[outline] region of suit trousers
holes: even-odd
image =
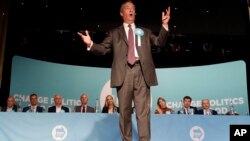
[[[131,114],[133,113],[132,108],[132,101],[134,101],[135,110],[137,125],[139,140],[140,141],[150,141],[150,104],[151,99],[150,92],[150,87],[146,85],[141,68],[140,63],[141,62],[137,62],[132,66],[128,64],[126,68],[126,76],[124,82],[122,86],[117,88],[118,97],[119,101],[120,115],[119,123],[121,134],[122,140],[125,141],[132,141],[132,116]]]

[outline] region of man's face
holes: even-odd
[[[128,2],[124,4],[121,9],[120,14],[122,17],[124,22],[129,24],[134,23],[135,19],[135,7],[133,3],[129,2]]]
[[[15,99],[12,97],[11,97],[7,99],[7,107],[11,108],[11,106],[12,108],[15,102]]]
[[[203,99],[202,104],[203,109],[209,109],[210,107],[210,105],[209,100],[204,100]]]
[[[54,102],[56,106],[58,106],[62,105],[62,97],[58,95],[57,94],[54,98]]]
[[[189,99],[184,99],[183,103],[185,108],[186,108],[190,107],[191,103],[191,100]]]
[[[81,98],[81,102],[83,105],[87,105],[88,100],[88,96],[86,95],[82,95]]]
[[[37,96],[31,96],[30,98],[30,102],[32,106],[33,106],[37,105]]]

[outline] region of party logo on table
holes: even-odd
[[[63,125],[58,125],[54,127],[52,131],[52,137],[57,141],[63,141],[67,136],[67,128]]]
[[[190,130],[190,136],[192,140],[193,141],[202,141],[203,140],[205,136],[205,132],[204,132],[203,128],[202,128],[198,126],[193,126]]]

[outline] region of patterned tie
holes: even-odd
[[[128,36],[128,41],[129,45],[128,50],[128,60],[129,64],[133,65],[135,63],[135,59],[134,46],[134,40],[133,31],[130,24],[127,26],[129,27]]]

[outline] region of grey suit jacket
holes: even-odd
[[[113,59],[111,73],[111,87],[118,87],[122,85],[125,77],[126,72],[127,58],[127,53],[128,43],[124,27],[120,26],[110,31],[108,35],[103,41],[101,44],[98,44],[94,43],[90,51],[97,55],[104,55],[112,50],[113,54]],[[162,26],[158,36],[154,35],[149,29],[139,27],[144,31],[144,34],[141,39],[141,46],[139,47],[137,43],[137,35],[135,40],[136,42],[136,47],[139,55],[142,71],[147,85],[150,86],[158,85],[155,69],[151,52],[151,48],[152,46],[156,46],[160,47],[165,46],[167,39],[168,32]]]
[[[95,109],[93,107],[87,106],[87,111],[85,112],[90,113],[94,113],[95,111]],[[75,112],[81,112],[81,105],[79,106],[75,106],[74,109]]]
[[[211,115],[218,115],[217,111],[216,111],[212,109],[210,109]],[[201,109],[197,111],[197,115],[198,114],[204,115],[204,111],[205,110]]]

